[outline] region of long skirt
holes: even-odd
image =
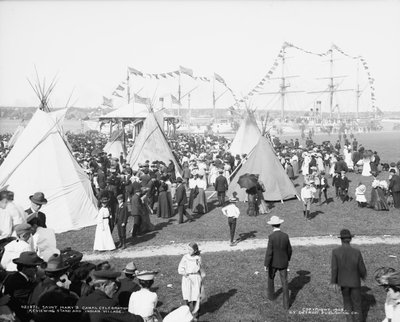
[[[195,198],[194,197],[192,207],[191,209],[193,213],[204,214],[208,212],[207,200],[206,197],[205,192],[203,188],[199,188],[198,190],[199,192]]]
[[[151,223],[149,213],[150,215],[150,208],[146,205],[144,208],[145,212],[144,210],[142,217],[141,215],[141,223],[139,233],[142,234],[149,232],[154,230],[154,225]]]
[[[162,191],[164,192],[160,192],[158,198],[158,202],[157,215],[162,218],[170,218],[173,214],[173,205],[172,200],[171,193],[167,191]]]
[[[389,210],[389,208],[386,197],[384,192],[381,188],[377,187],[372,189],[371,194],[370,206],[375,210],[379,211],[384,210]]]
[[[103,224],[98,224],[96,228],[94,244],[93,249],[96,250],[100,251],[113,250],[116,248],[113,239],[110,229],[108,221],[110,221],[107,219],[103,219]],[[104,229],[103,231],[103,227],[104,225]]]

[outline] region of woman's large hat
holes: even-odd
[[[41,205],[47,204],[47,198],[46,200],[43,192],[37,192],[35,193],[28,198],[32,201],[32,202],[36,204]]]
[[[140,280],[153,280],[156,274],[158,274],[158,272],[156,271],[141,271],[136,274],[136,277]]]
[[[36,266],[42,264],[44,261],[36,254],[37,253],[32,251],[28,251],[26,252],[22,252],[19,256],[18,258],[13,259],[13,263],[17,264],[21,264],[27,266]]]

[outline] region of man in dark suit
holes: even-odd
[[[339,238],[341,238],[342,245],[332,251],[331,268],[331,284],[333,284],[336,291],[338,291],[338,286],[340,286],[343,298],[344,309],[347,313],[347,321],[362,321],[361,298],[361,279],[365,280],[367,273],[361,252],[357,249],[351,247],[350,245],[353,235],[346,229],[341,230]]]
[[[30,196],[29,198],[31,202],[31,206],[30,208],[25,210],[25,211],[27,218],[27,220],[28,224],[30,220],[34,218],[38,218],[38,226],[45,228],[47,228],[46,223],[46,217],[44,213],[39,211],[43,205],[47,204],[47,200],[42,192],[36,192],[36,193]]]
[[[345,174],[346,174],[346,171],[342,170],[341,173],[342,174],[338,177],[337,178],[335,184],[337,184],[338,188],[339,195],[343,203],[349,199],[348,193],[349,185],[349,181]]]
[[[124,196],[121,194],[117,196],[118,205],[117,206],[115,217],[118,233],[119,239],[119,244],[118,246],[123,248],[124,250],[126,247],[126,227],[127,221],[129,214],[127,207],[127,205],[124,201]]]
[[[32,314],[27,311],[26,306],[33,291],[37,284],[36,280],[37,266],[43,263],[42,259],[38,257],[36,253],[28,251],[30,252],[22,252],[18,258],[13,259],[13,261],[17,266],[17,272],[11,274],[7,276],[4,282],[4,294],[10,296],[9,308],[15,312],[17,317],[22,321],[28,321],[32,318]]]
[[[335,165],[335,169],[334,167],[335,172],[339,172],[339,173],[343,171],[348,172],[348,167],[345,161],[344,161],[342,157],[338,157],[337,160],[338,160]]]
[[[273,233],[269,235],[269,239],[265,258],[264,267],[268,274],[268,297],[270,300],[274,300],[274,280],[276,272],[279,271],[283,292],[283,305],[284,309],[289,309],[289,292],[287,276],[287,270],[292,253],[292,249],[288,235],[280,230],[280,225],[285,221],[276,216],[272,216],[268,224],[273,227]]]
[[[120,286],[118,290],[114,295],[113,298],[118,300],[118,306],[121,307],[128,308],[130,296],[133,292],[139,291],[141,288],[138,283],[134,282],[138,270],[133,262],[128,263],[123,271],[126,277],[118,279]]]
[[[139,232],[142,221],[142,217],[144,213],[144,206],[142,201],[141,198],[145,192],[141,189],[136,189],[135,191],[134,189],[134,194],[131,199],[131,213],[133,217],[133,223],[132,238],[134,238],[138,232]]]
[[[218,201],[218,206],[224,206],[225,202],[225,196],[226,192],[228,189],[228,184],[227,180],[225,176],[223,176],[223,171],[221,168],[219,171],[219,176],[216,178],[215,183],[215,191],[217,191]]]
[[[400,209],[400,176],[396,174],[396,173],[395,169],[391,169],[390,172],[391,177],[390,180],[389,185],[389,189],[391,192],[393,197],[394,207],[398,209]]]
[[[178,222],[179,224],[183,223],[183,216],[185,215],[188,219],[190,221],[194,219],[186,212],[186,205],[188,201],[185,186],[183,183],[183,179],[179,177],[176,181],[177,181],[177,185],[175,197],[178,207]]]

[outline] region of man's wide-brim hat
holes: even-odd
[[[63,271],[69,268],[69,265],[65,264],[61,255],[59,254],[54,254],[48,259],[47,266],[45,269],[46,272],[58,272]]]
[[[103,280],[104,279],[108,279],[110,280],[115,279],[121,275],[121,272],[114,271],[113,269],[108,269],[110,270],[102,270],[94,271],[93,274],[94,278]]]
[[[342,229],[340,232],[340,236],[337,237],[341,239],[349,238],[353,238],[354,237],[353,233],[352,235],[348,229]]]
[[[36,254],[37,253],[32,251],[28,251],[26,252],[22,252],[18,258],[13,259],[13,263],[17,264],[21,264],[27,266],[36,266],[42,264],[44,261]]]
[[[158,272],[156,271],[141,271],[142,272],[138,272],[136,275],[139,280],[153,280],[156,274],[158,274]]]
[[[47,198],[46,200],[43,192],[37,192],[35,193],[28,198],[33,202],[33,203],[41,205],[47,204]]]
[[[270,220],[266,223],[270,225],[276,225],[280,224],[284,222],[284,220],[279,218],[278,216],[272,216]]]
[[[126,274],[130,274],[135,275],[137,270],[136,265],[135,266],[134,262],[131,262],[127,264],[123,271]]]

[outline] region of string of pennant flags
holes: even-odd
[[[269,81],[279,64],[279,60],[281,60],[284,55],[286,48],[293,48],[305,53],[322,57],[330,55],[332,50],[335,50],[344,55],[352,59],[359,59],[368,77],[369,86],[370,90],[370,96],[372,104],[372,108],[374,111],[379,110],[376,105],[375,88],[374,83],[375,79],[371,77],[371,74],[369,70],[369,67],[364,57],[360,56],[351,56],[336,45],[333,44],[332,47],[325,52],[319,53],[313,52],[294,45],[285,41],[282,46],[271,67],[265,75],[253,89],[245,96],[239,100],[235,99],[236,103],[229,108],[232,109],[239,107],[241,103],[245,102],[251,97],[259,92],[263,87],[265,83]]]
[[[284,42],[279,51],[270,68],[261,80],[243,97],[239,99],[233,90],[227,84],[223,78],[214,72],[214,79],[225,87],[231,94],[235,101],[234,105],[228,107],[231,111],[238,107],[243,103],[247,102],[250,98],[261,91],[266,83],[270,81],[271,77],[279,66],[279,62],[284,56],[287,48],[292,48],[307,54],[323,57],[331,54],[333,49],[334,50],[349,58],[360,61],[363,68],[367,75],[369,84],[372,107],[374,111],[379,110],[376,105],[375,85],[374,84],[375,80],[371,75],[368,64],[364,57],[360,56],[352,56],[334,44],[327,51],[319,53],[307,50],[288,42]],[[145,73],[137,69],[128,66],[128,79],[130,75],[144,78],[161,80],[175,78],[185,75],[199,81],[210,82],[212,78],[201,76],[194,76],[193,70],[187,67],[179,66],[178,70],[162,73],[153,74],[149,73]],[[116,87],[116,88],[112,93],[113,96],[120,98],[124,97],[124,92],[128,85],[125,81]],[[103,105],[110,107],[113,107],[113,99],[108,98],[103,96]],[[173,103],[180,104],[180,103],[174,96],[176,102],[172,99]],[[137,100],[141,102],[145,100],[145,97]],[[137,95],[135,93],[135,101]]]

